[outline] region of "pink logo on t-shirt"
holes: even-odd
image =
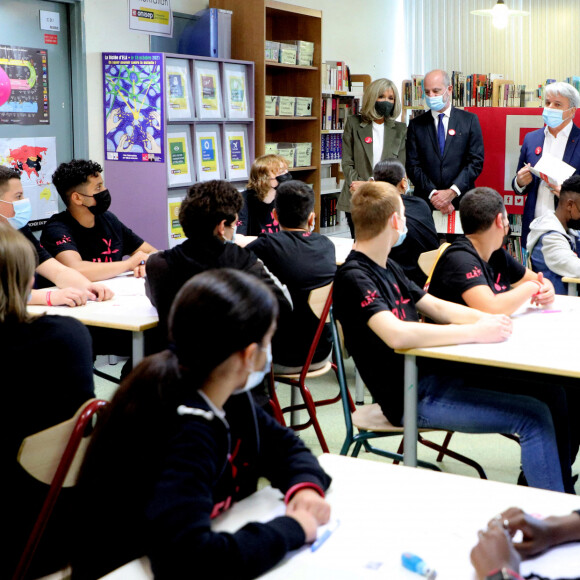
[[[501,274],[498,274],[496,281],[494,284],[494,287],[496,291],[501,292],[507,290],[507,286],[506,285],[500,284],[500,280]]]
[[[365,298],[361,303],[361,307],[363,308],[371,304],[375,301],[378,296],[378,292],[375,290],[376,291],[367,290],[367,293]]]
[[[465,274],[467,279],[472,279],[480,277],[482,274],[482,270],[478,267],[474,267],[472,271]]]
[[[61,240],[57,240],[56,243],[57,246],[60,245],[71,242],[71,238],[68,236],[64,235],[62,239]]]
[[[261,233],[276,233],[278,230],[279,223],[274,217],[273,213],[269,214],[271,215],[272,223],[266,224],[265,228],[263,228]]]

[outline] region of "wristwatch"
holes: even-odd
[[[486,577],[486,580],[525,580],[518,573],[505,567],[504,568],[492,570]]]

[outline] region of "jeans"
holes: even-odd
[[[523,472],[530,486],[555,491],[565,491],[559,457],[553,420],[550,410],[546,404],[530,396],[470,387],[460,378],[430,374],[420,378],[418,386],[418,427],[438,428],[467,433],[518,433],[520,440]]]

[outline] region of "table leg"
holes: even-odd
[[[417,442],[418,438],[417,423],[417,374],[416,357],[412,355],[405,355],[404,368],[404,465],[413,467],[417,467]]]
[[[132,356],[133,368],[135,368],[144,357],[144,331],[136,331],[132,333]]]
[[[568,285],[568,295],[571,296],[577,297],[578,296],[577,285],[576,283],[569,282]]]

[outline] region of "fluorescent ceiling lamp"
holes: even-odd
[[[491,17],[493,26],[499,29],[502,29],[506,27],[510,16],[526,16],[530,13],[526,11],[508,9],[503,0],[498,0],[494,7],[492,9],[476,10],[471,11],[471,14],[478,16],[482,16]]]

